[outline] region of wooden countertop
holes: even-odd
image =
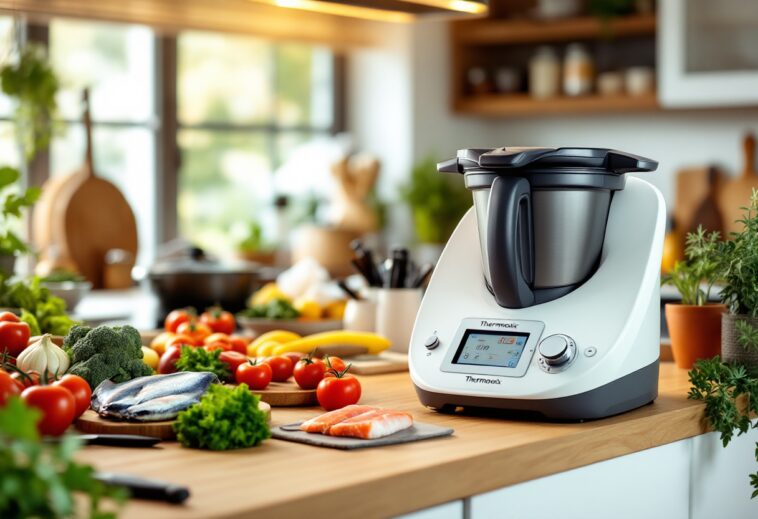
[[[101,470],[131,473],[185,485],[191,488],[192,496],[183,507],[132,500],[121,513],[122,518],[155,519],[167,517],[200,518],[263,517],[321,517],[348,510],[350,516],[370,518],[405,513],[687,438],[704,432],[701,404],[686,399],[688,384],[687,373],[668,362],[661,365],[660,397],[653,404],[617,417],[585,423],[545,423],[501,418],[439,415],[420,406],[407,373],[361,378],[364,396],[361,403],[410,411],[417,420],[453,427],[455,436],[410,444],[353,451],[340,451],[270,439],[257,448],[222,453],[184,449],[172,442],[151,450],[87,447],[76,456]],[[272,415],[274,424],[290,423],[319,414],[318,408],[274,408]]]

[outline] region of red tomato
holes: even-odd
[[[292,363],[293,369],[304,355],[302,353],[294,352],[288,352],[281,355],[290,359],[291,363]]]
[[[288,358],[284,356],[276,356],[267,358],[264,362],[270,365],[272,370],[272,380],[278,382],[284,382],[293,374],[293,368],[292,361]]]
[[[201,314],[200,318],[200,322],[206,324],[213,332],[229,334],[233,333],[236,328],[236,322],[234,316],[230,312],[226,311],[219,307],[214,307]]]
[[[173,347],[190,346],[194,347],[195,345],[194,338],[187,335],[178,335],[171,338],[166,342],[165,347],[166,352],[169,348]]]
[[[210,343],[206,343],[202,348],[210,352],[217,350],[226,351],[230,351],[231,347],[228,343],[220,341]]]
[[[80,416],[90,407],[92,391],[86,380],[76,375],[69,374],[64,376],[52,385],[63,387],[70,391],[75,400],[75,419]]]
[[[235,351],[225,351],[221,353],[219,358],[229,366],[230,372],[233,379],[237,369],[237,368],[248,361],[247,356]]]
[[[323,361],[326,366],[326,376],[334,376],[335,372],[343,372],[347,367],[345,363],[341,358],[334,356],[324,355]]]
[[[41,409],[43,416],[37,424],[38,431],[43,435],[58,436],[64,433],[74,420],[76,409],[75,399],[71,392],[64,387],[56,386],[35,386],[25,389],[20,396],[28,405]]]
[[[18,372],[14,372],[11,376],[16,382],[22,390],[26,388],[34,386],[39,385],[40,381],[40,374],[36,371],[31,371],[26,372],[27,377]]]
[[[181,354],[181,346],[172,346],[168,347],[160,359],[158,369],[158,374],[168,374],[176,372],[176,368],[175,365]]]
[[[5,371],[0,371],[0,406],[4,406],[8,399],[21,393],[21,389],[15,380]]]
[[[231,347],[232,351],[236,351],[245,355],[247,354],[247,347],[250,341],[243,337],[235,335],[229,336],[229,343]]]
[[[317,389],[317,398],[320,404],[325,410],[329,411],[341,408],[358,402],[361,395],[361,386],[358,379],[348,374],[339,376],[326,377],[319,382]]]
[[[246,383],[250,389],[259,390],[264,389],[268,386],[272,379],[272,373],[271,366],[266,363],[256,364],[252,362],[245,362],[237,367],[235,379],[238,384]]]
[[[197,322],[184,322],[177,327],[177,334],[189,336],[193,339],[193,344],[197,346],[201,346],[205,338],[211,335],[212,331],[207,325]]]
[[[293,372],[295,380],[300,387],[304,389],[315,389],[324,377],[326,368],[323,362],[318,359],[302,358],[296,364]]]
[[[5,349],[11,356],[16,357],[27,347],[30,336],[30,328],[28,324],[24,322],[20,322],[18,317],[14,314],[10,312],[2,312],[0,315],[0,353]]]
[[[165,319],[164,326],[167,332],[176,333],[179,326],[183,323],[189,322],[194,318],[193,313],[186,309],[178,309],[170,312]]]
[[[210,335],[204,339],[204,343],[207,344],[214,342],[223,342],[230,343],[230,335],[223,333],[217,333],[215,332]]]

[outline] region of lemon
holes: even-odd
[[[288,296],[282,292],[276,283],[271,282],[262,287],[252,295],[249,302],[249,306],[265,305],[274,300],[279,299],[289,300]]]
[[[328,319],[343,320],[346,304],[347,302],[344,300],[338,300],[330,303],[324,308],[323,315],[324,318]]]
[[[318,319],[321,317],[322,309],[318,302],[311,300],[303,299],[295,302],[294,307],[299,312],[302,319]]]
[[[143,361],[146,365],[152,369],[157,369],[159,362],[159,356],[157,352],[151,348],[142,345]]]

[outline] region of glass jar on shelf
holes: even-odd
[[[594,74],[594,64],[589,54],[583,45],[575,43],[568,46],[564,59],[563,72],[563,90],[565,95],[570,96],[578,96],[590,94],[592,89]]]

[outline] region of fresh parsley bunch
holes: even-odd
[[[233,388],[228,386],[213,384],[203,396],[199,403],[180,413],[173,427],[177,434],[177,439],[184,447],[215,450],[225,450],[257,446],[264,440],[270,437],[270,431],[266,414],[258,408],[260,397],[251,393],[246,383]]]
[[[181,349],[181,354],[175,365],[178,371],[195,372],[210,372],[216,374],[220,380],[229,380],[232,375],[229,367],[227,363],[220,359],[221,350],[217,350],[209,352],[204,349],[199,347],[183,346]]]
[[[687,398],[705,402],[705,416],[712,429],[719,433],[724,448],[728,445],[736,432],[738,436],[745,433],[752,428],[758,428],[758,424],[751,421],[751,414],[758,414],[758,378],[744,366],[723,363],[718,355],[711,359],[698,361],[689,373],[689,378],[692,385]],[[753,489],[752,498],[758,497],[758,472],[749,476]],[[758,444],[755,455],[758,462]]]
[[[12,398],[0,410],[0,471],[2,482],[0,486],[0,517],[5,519],[34,517],[45,518],[66,518],[76,516],[74,493],[87,496],[89,505],[89,516],[93,519],[108,519],[116,517],[116,512],[103,510],[103,499],[109,498],[122,503],[126,497],[124,490],[106,486],[93,478],[94,469],[90,466],[73,462],[73,455],[80,445],[76,437],[64,437],[60,444],[46,444],[41,442],[35,424],[40,418],[40,411],[26,406],[19,398]]]

